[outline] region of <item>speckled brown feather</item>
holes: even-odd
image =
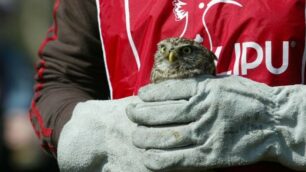
[[[214,60],[216,60],[216,56],[210,51],[206,48],[193,40],[184,38],[170,38],[163,40],[158,43],[158,48],[154,57],[154,63],[151,75],[151,82],[156,83],[169,79],[179,79],[193,77],[197,75],[204,74],[208,74],[215,75],[215,67]],[[176,60],[172,62],[168,61],[166,57],[171,51],[176,55]],[[186,49],[189,49],[187,54]]]

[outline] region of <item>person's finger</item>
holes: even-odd
[[[195,144],[192,138],[192,134],[190,126],[186,125],[183,126],[159,127],[150,128],[143,126],[139,126],[135,131],[132,138],[133,140],[133,144],[139,148],[148,149],[169,149],[187,146]]]
[[[155,84],[151,84],[143,87],[139,90],[138,95],[143,101],[147,102],[158,101],[175,100],[184,99],[188,99],[196,94],[197,92],[198,83],[215,77],[211,75],[202,75],[197,77],[185,79],[176,79],[168,80]]]
[[[160,83],[155,84],[151,84],[141,88],[138,93],[138,96],[144,101],[149,102],[158,101],[175,100],[184,99],[188,99],[194,95],[195,95],[197,86],[197,82],[195,78],[190,78],[192,79],[184,79],[170,80],[164,81]]]
[[[164,125],[175,124],[188,123],[194,121],[196,117],[193,114],[189,114],[186,110],[188,106],[188,101],[184,100],[179,100],[181,101],[176,101],[156,102],[142,103],[132,104],[128,105],[126,109],[126,113],[129,119],[134,122],[141,125]]]
[[[198,146],[192,146],[190,147],[186,147],[182,149],[165,150],[161,150],[151,149],[146,151],[144,160],[145,166],[149,169],[153,171],[158,171],[177,170],[181,170],[186,169],[186,171],[204,171],[210,168],[209,165],[205,166],[206,167],[200,166],[200,163],[207,161],[208,157],[203,156],[203,154],[199,154],[199,151],[208,152],[209,152],[210,147],[205,150],[204,151],[201,147],[201,151]],[[215,163],[211,163],[212,166]]]

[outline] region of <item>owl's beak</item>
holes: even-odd
[[[171,63],[175,61],[176,60],[176,56],[175,56],[174,52],[171,51],[168,55],[167,58],[167,60]]]

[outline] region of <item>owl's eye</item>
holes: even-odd
[[[166,52],[166,47],[165,46],[161,46],[161,47],[160,49],[162,53]]]
[[[182,50],[183,53],[186,54],[190,54],[192,51],[191,47],[183,47]]]

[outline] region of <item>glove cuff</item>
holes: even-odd
[[[303,85],[294,85],[292,86],[275,87],[275,91],[276,99],[275,98],[276,106],[273,114],[275,125],[275,130],[277,134],[278,139],[274,146],[277,157],[276,158],[285,165],[297,169],[306,169],[306,158],[305,154],[306,140],[306,99],[305,101],[306,93],[306,87]]]

